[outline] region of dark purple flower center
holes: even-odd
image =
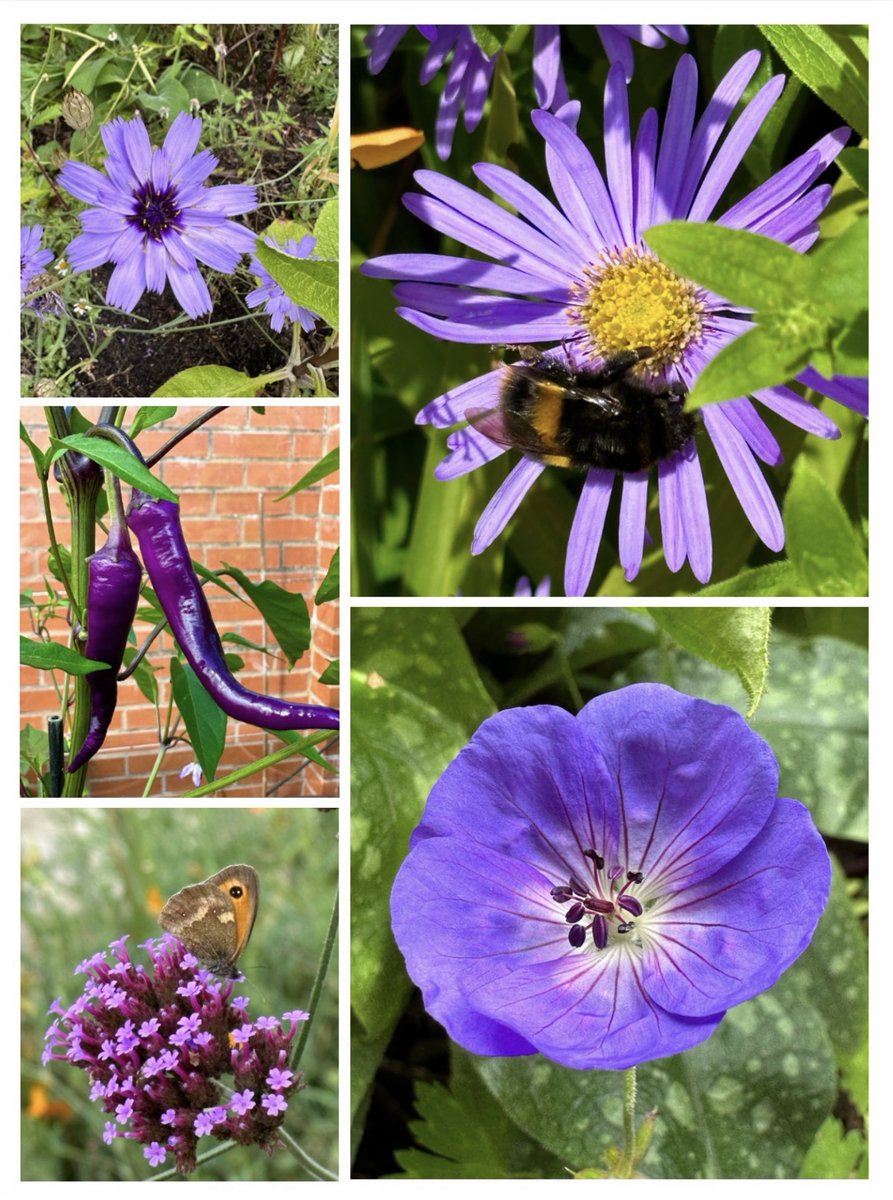
[[[146,181],[134,193],[135,207],[133,213],[126,218],[129,223],[139,229],[148,237],[159,242],[171,227],[180,228],[181,207],[177,204],[177,189],[171,182],[159,190],[151,181]]]
[[[605,869],[605,859],[593,849],[583,851],[588,863],[591,880],[586,882],[572,875],[566,884],[557,885],[550,890],[551,897],[560,903],[569,905],[564,914],[565,922],[569,924],[568,939],[573,948],[584,946],[587,931],[591,931],[597,949],[602,950],[607,946],[611,930],[620,935],[628,935],[635,930],[635,918],[641,916],[644,910],[642,903],[630,890],[643,882],[642,871],[628,870],[618,864]]]

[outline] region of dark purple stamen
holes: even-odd
[[[612,928],[617,934],[624,935],[635,931],[635,922],[629,917],[641,917],[645,911],[642,901],[627,890],[643,882],[643,872],[629,871],[620,865],[612,865],[606,872],[604,858],[592,847],[581,852],[591,865],[592,881],[588,884],[583,884],[577,876],[571,875],[567,882],[550,888],[550,897],[560,904],[570,904],[564,914],[565,922],[569,925],[568,940],[571,947],[577,950],[584,945],[587,930],[591,930],[596,949],[602,950],[608,945]]]
[[[156,241],[160,241],[171,227],[180,228],[181,209],[177,202],[177,188],[171,183],[158,190],[152,182],[147,181],[134,191],[135,212],[126,218],[128,222]]]

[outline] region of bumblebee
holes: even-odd
[[[548,465],[581,469],[600,468],[629,473],[646,469],[683,447],[696,431],[697,417],[684,410],[685,388],[675,384],[655,392],[633,374],[633,368],[654,353],[648,346],[610,356],[597,371],[577,371],[528,347],[518,347],[523,362],[506,366],[497,408],[468,412],[469,423],[489,439]]]

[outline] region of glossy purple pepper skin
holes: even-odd
[[[191,557],[182,532],[179,505],[135,490],[127,514],[128,525],[138,540],[143,562],[171,629],[184,655],[205,688],[223,711],[234,718],[269,730],[339,729],[340,715],[337,709],[322,706],[300,705],[251,691],[238,683],[226,666],[223,649],[208,603],[192,565]]]
[[[73,774],[96,754],[105,739],[115,709],[117,697],[117,679],[139,598],[142,570],[139,560],[131,547],[126,527],[113,523],[105,546],[88,559],[88,588],[86,612],[87,634],[85,653],[88,658],[108,663],[108,667],[87,674],[87,681],[90,691],[90,719],[87,736],[66,770]]]

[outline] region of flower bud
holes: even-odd
[[[94,106],[88,97],[83,93],[77,90],[71,90],[64,96],[62,104],[62,114],[66,123],[74,130],[85,130],[92,124],[94,113]]]

